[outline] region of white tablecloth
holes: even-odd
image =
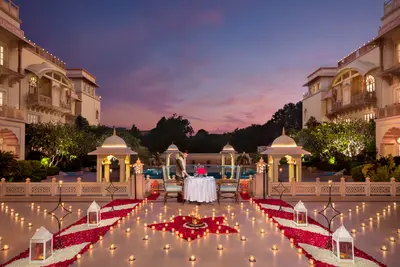
[[[216,183],[214,177],[209,176],[207,177],[189,177],[185,179],[184,184],[184,199],[189,201],[204,202],[212,202],[217,200]]]

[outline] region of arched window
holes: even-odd
[[[36,93],[37,85],[37,78],[33,76],[33,78],[32,76],[29,80],[29,93],[32,94]]]
[[[366,78],[366,88],[367,92],[374,92],[375,90],[375,78],[373,76],[369,75]]]

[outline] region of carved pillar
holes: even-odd
[[[293,178],[295,178],[294,167],[294,163],[295,163],[292,157],[288,156],[287,158],[288,168],[289,183],[290,182],[297,180]]]
[[[279,176],[279,164],[280,158],[276,157],[274,157],[273,160],[273,182],[278,182]]]
[[[111,164],[110,160],[106,158],[104,161],[103,166],[104,164],[104,182],[108,183],[109,181],[110,183],[110,164]]]
[[[235,165],[234,154],[230,154],[231,162],[231,177],[229,178],[233,179],[234,177],[235,171],[235,167],[234,169]]]
[[[302,165],[301,158],[296,158],[296,180],[297,182],[301,182],[302,180]]]
[[[271,181],[272,180],[273,172],[273,160],[272,156],[268,156],[268,177]]]
[[[125,165],[126,167],[125,162],[125,157],[121,157],[119,158],[120,170],[119,181],[121,182],[125,182],[125,178],[126,170]]]
[[[171,153],[168,153],[166,159],[166,172],[167,172],[166,174],[169,179],[170,175],[170,165]]]
[[[221,154],[222,159],[221,164],[222,169],[221,170],[221,175],[223,179],[225,175],[225,166],[224,168],[225,162],[225,155],[223,154]]]
[[[130,157],[128,154],[125,158],[125,179],[126,183],[131,175],[130,161]]]
[[[98,154],[97,158],[96,173],[96,181],[98,182],[102,182],[102,160],[100,156]]]
[[[22,74],[22,52],[23,48],[21,43],[19,43],[18,46],[18,73]]]

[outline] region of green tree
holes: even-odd
[[[84,130],[88,129],[90,125],[89,124],[88,120],[82,116],[80,115],[78,115],[75,120],[75,126],[80,130]]]
[[[143,136],[142,135],[140,131],[136,125],[134,123],[129,131],[132,136],[138,139],[139,139]]]
[[[82,135],[84,133],[78,131],[74,125],[48,122],[50,123],[29,124],[26,129],[28,145],[32,151],[38,151],[44,153],[49,159],[49,167],[58,165],[62,160],[70,160],[82,154],[83,151],[81,146],[84,139]]]
[[[150,131],[150,133],[143,138],[144,145],[152,152],[163,152],[171,143],[175,143],[180,149],[185,149],[186,141],[189,137],[193,135],[194,131],[191,125],[190,121],[183,117],[176,114],[174,114],[168,118],[162,117],[158,122],[155,128]]]
[[[312,128],[305,128],[294,136],[296,137],[298,143],[303,145],[305,149],[311,152],[323,161],[335,161],[335,158],[348,161],[357,156],[367,153],[367,146],[372,142],[374,142],[375,134],[374,128],[369,125],[374,122],[369,123],[363,120],[352,120],[348,122],[344,121],[324,123]]]
[[[0,150],[0,179],[4,177],[5,177],[9,176],[10,172],[11,172],[13,167],[17,162],[14,155],[11,152],[5,151]]]
[[[314,128],[320,125],[321,125],[321,123],[317,121],[315,117],[313,116],[311,116],[305,125],[308,128]]]

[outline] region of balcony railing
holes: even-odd
[[[338,67],[339,69],[343,67],[353,61],[370,51],[376,47],[376,44],[371,41],[358,49],[338,62]]]
[[[334,113],[342,111],[348,111],[349,109],[363,107],[361,106],[374,105],[377,101],[376,97],[376,93],[374,92],[364,92],[359,94],[351,96],[351,100],[350,102],[345,104],[340,100],[336,102],[332,103],[332,108],[330,112],[331,114]]]
[[[35,104],[47,106],[52,106],[52,101],[51,97],[50,97],[43,95],[32,94],[28,94],[28,98],[27,100],[28,104]]]
[[[71,101],[60,101],[60,107],[64,108],[65,109],[71,110]]]
[[[396,103],[389,106],[387,106],[383,108],[379,108],[376,113],[377,119],[385,118],[389,117],[396,116],[400,115],[400,103]]]
[[[1,9],[5,11],[9,14],[13,16],[14,18],[19,19],[19,6],[14,3],[10,0],[1,0]]]
[[[24,114],[23,110],[18,109],[14,107],[8,106],[0,106],[0,117],[12,118],[13,119],[24,120]]]
[[[312,94],[310,92],[306,92],[304,93],[303,94],[303,99],[304,99],[310,96]]]
[[[66,68],[66,63],[61,60],[55,56],[46,51],[42,48],[36,45],[32,48],[28,47],[26,48],[28,49],[40,56],[56,65],[57,66],[65,70]]]

